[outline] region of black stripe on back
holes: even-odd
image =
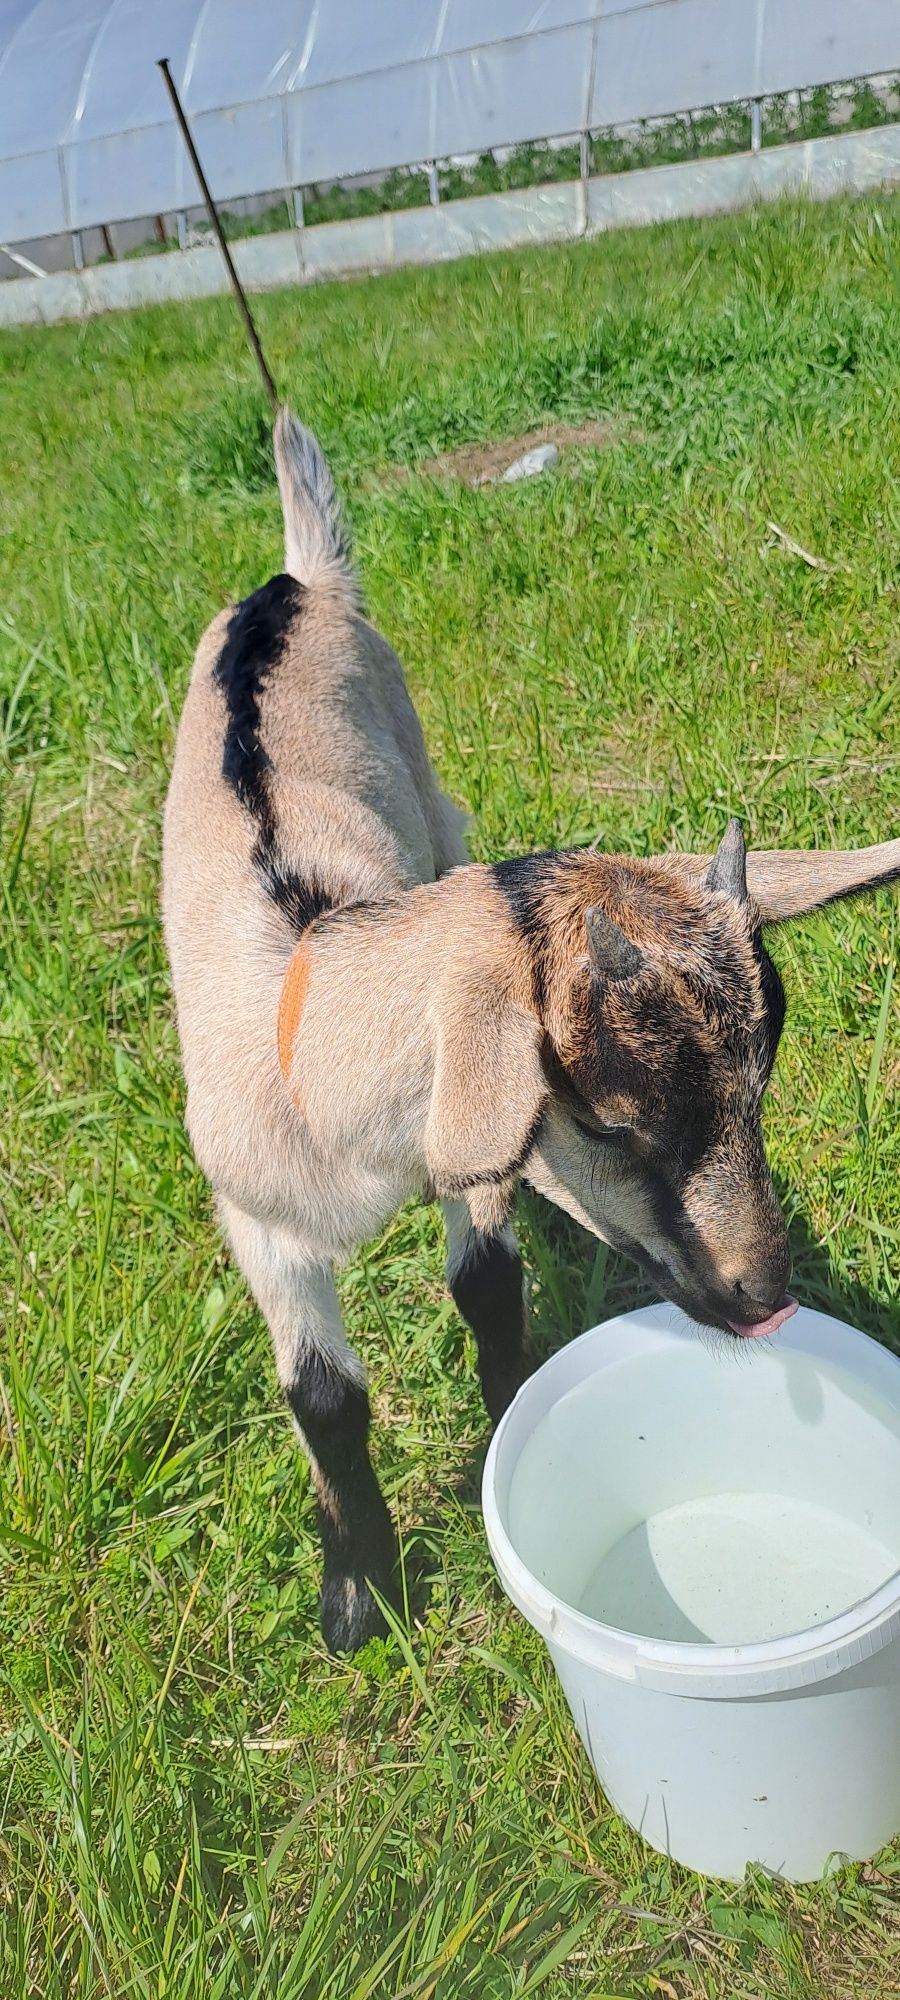
[[[298,936],[319,917],[335,908],[335,900],[312,874],[305,875],[282,865],[273,833],[270,838],[265,828],[261,830],[254,848],[253,861],[267,893]]]
[[[282,656],[290,627],[301,611],[306,593],[302,584],[286,574],[279,574],[236,606],[221,653],[213,671],[214,680],[225,696],[227,716],[222,763],[222,774],[241,802],[263,826],[272,822],[268,786],[269,761],[260,738],[260,700],[266,677]]]
[[[303,585],[287,574],[278,574],[236,607],[212,678],[225,696],[227,715],[222,758],[222,776],[259,825],[252,859],[266,892],[298,936],[318,917],[334,907],[334,900],[313,876],[306,876],[286,865],[280,854],[269,783],[270,761],[261,740],[261,698],[267,675],[281,659],[290,628],[302,612],[306,593]]]

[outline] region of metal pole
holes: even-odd
[[[437,163],[433,161],[427,164],[427,173],[430,203],[434,208],[440,205],[440,189],[439,185]]]
[[[761,151],[762,135],[762,107],[761,100],[757,98],[751,101],[751,151],[756,152]]]
[[[0,251],[29,274],[42,279],[48,275],[47,271],[24,254],[6,243],[0,243]]]
[[[261,374],[265,391],[273,411],[277,415],[280,404],[275,384],[265,359],[254,322],[224,234],[220,221],[169,67],[168,59],[160,59],[157,65],[161,71],[208,213],[244,323],[247,336]]]

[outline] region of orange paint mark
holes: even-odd
[[[303,1008],[306,999],[311,971],[311,960],[308,946],[305,939],[295,948],[284,975],[279,1002],[277,1030],[278,1050],[280,1065],[285,1081],[289,1085],[293,1053]]]

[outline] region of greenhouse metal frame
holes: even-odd
[[[0,240],[12,244],[182,210],[197,199],[155,62],[167,54],[218,201],[224,202],[592,130],[900,67],[900,3],[891,0],[705,0],[382,0],[265,0],[256,9],[239,0],[0,0]]]

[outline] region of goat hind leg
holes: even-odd
[[[308,1456],[317,1496],[324,1565],[320,1612],[323,1635],[331,1651],[355,1651],[371,1637],[386,1630],[369,1582],[387,1599],[395,1598],[396,1544],[388,1512],[367,1453],[371,1413],[362,1364],[345,1339],[331,1267],[313,1262],[290,1232],[258,1221],[222,1201],[219,1209],[237,1261],[269,1326],[279,1378]]]

